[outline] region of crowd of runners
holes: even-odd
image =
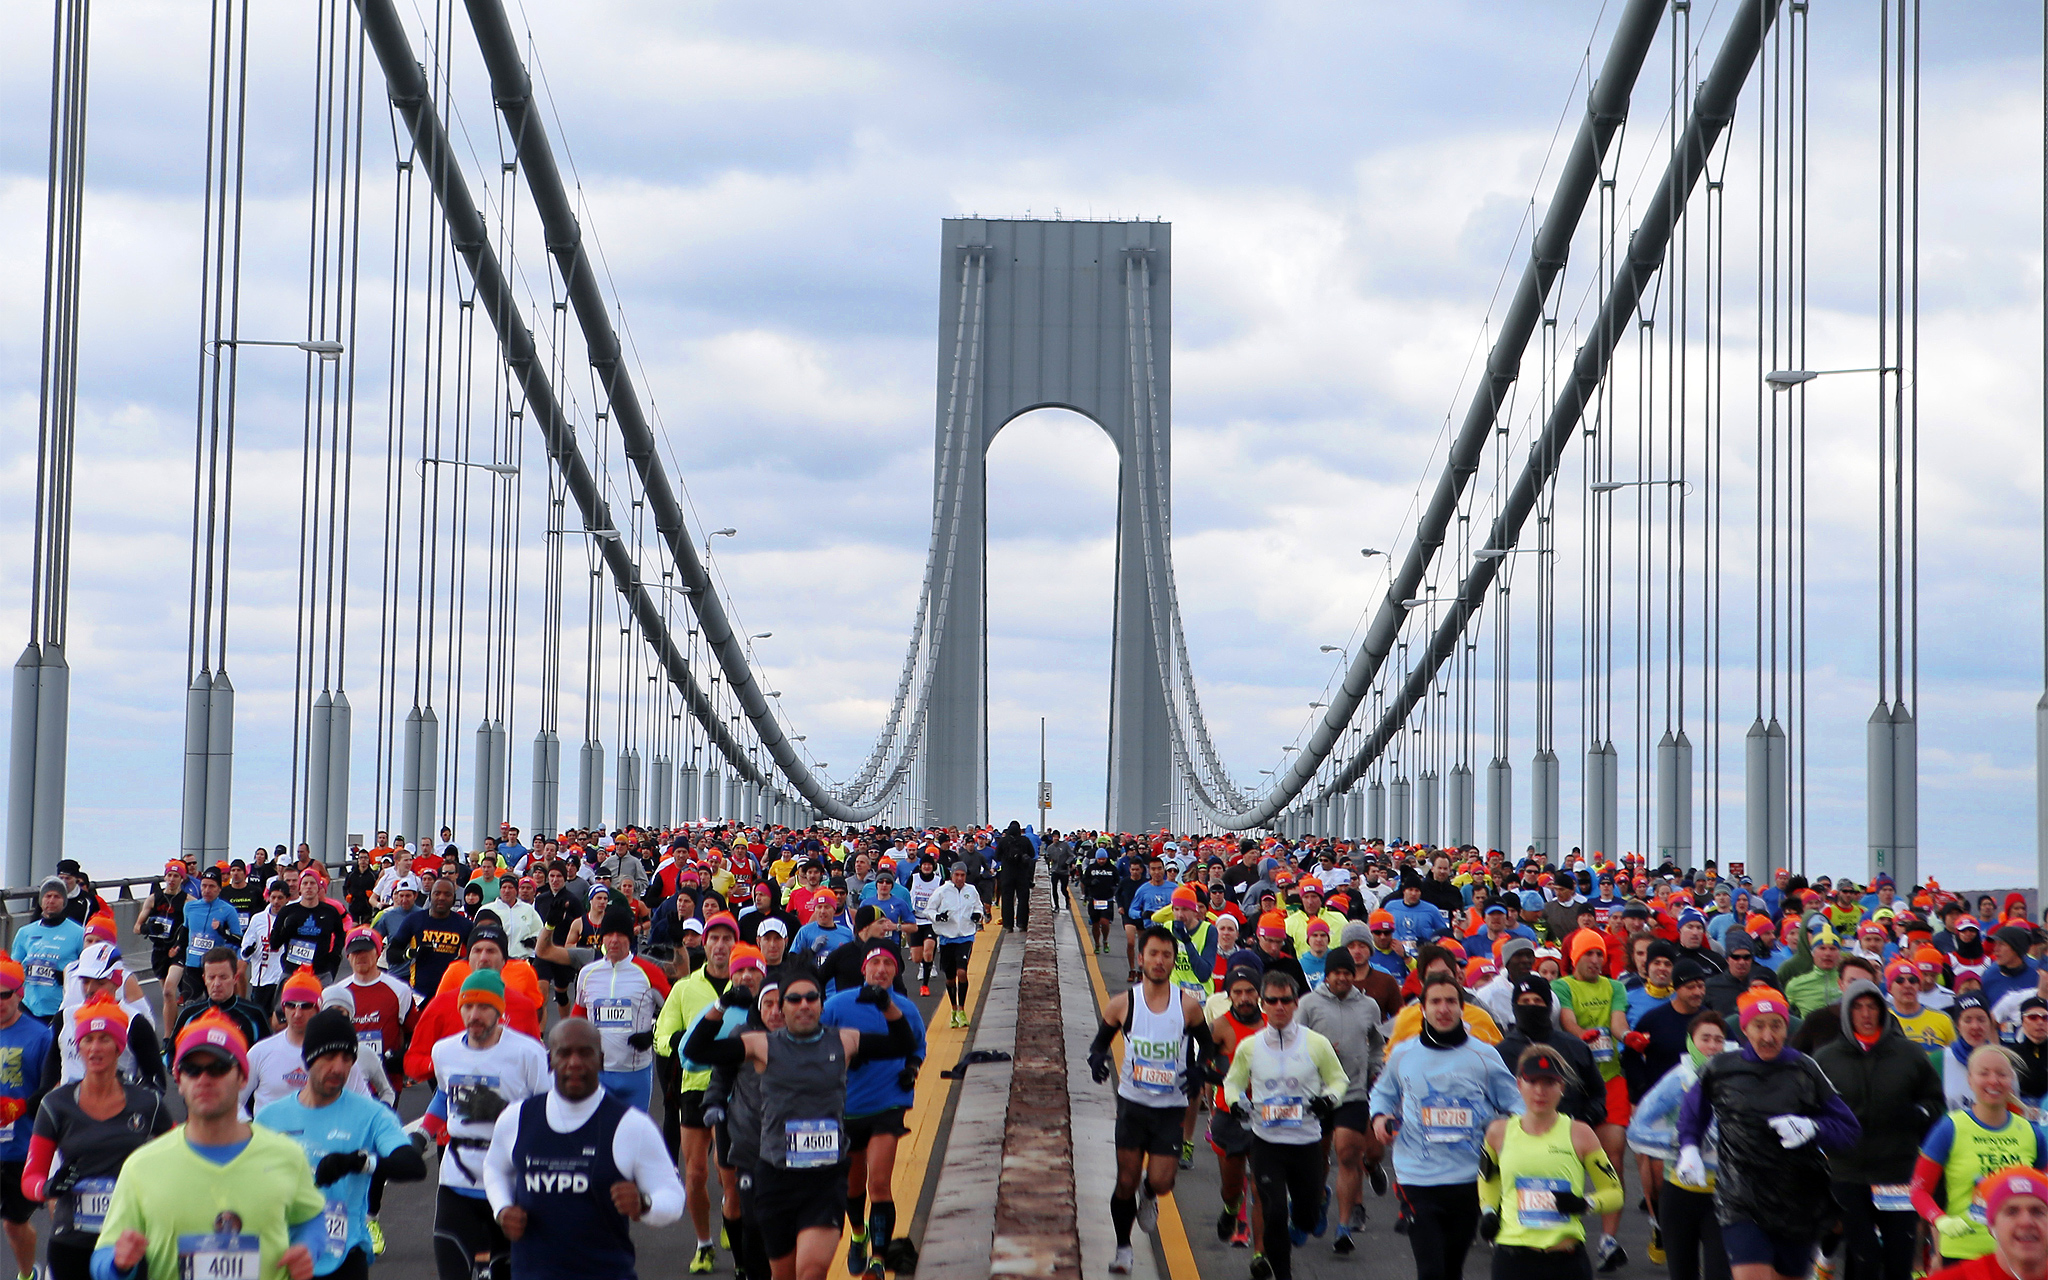
[[[1116,1091],[1113,1273],[1126,1273],[1202,1137],[1217,1161],[1221,1204],[1179,1207],[1245,1253],[1251,1277],[1287,1279],[1312,1239],[1350,1256],[1371,1198],[1386,1197],[1420,1280],[1454,1280],[1482,1240],[1498,1280],[1578,1280],[1630,1266],[1618,1234],[1625,1212],[1648,1215],[1649,1259],[1680,1280],[1905,1280],[1950,1266],[2048,1280],[2048,1140],[2038,1126],[2048,1081],[2048,941],[2021,894],[1967,900],[1939,888],[1668,867],[1327,841],[1035,832],[1009,829],[836,832],[714,826],[483,842],[379,840],[338,869],[280,848],[204,869],[175,859],[138,907],[146,966],[79,865],[62,863],[0,967],[0,1226],[22,1276],[362,1277],[386,1248],[379,1213],[390,1184],[434,1179],[433,1252],[443,1280],[634,1275],[633,1222],[694,1231],[687,1271],[778,1279],[915,1272],[917,1259],[894,1195],[895,1153],[917,1099],[933,989],[955,1028],[972,1024],[972,949],[990,927],[1028,928],[1031,884],[1041,868],[1113,990],[1087,1058],[1096,1083]]]
[[[1648,1261],[1678,1280],[1909,1280],[1954,1266],[1971,1280],[2048,1273],[2048,1140],[2040,1127],[2048,1074],[2048,940],[2024,893],[1968,898],[1940,887],[1793,875],[1649,866],[1636,857],[1510,855],[1318,840],[1175,837],[1077,839],[1062,860],[1100,965],[1124,961],[1128,985],[1109,1001],[1089,1056],[1095,1082],[1116,1088],[1116,1186],[1108,1208],[1117,1246],[1112,1274],[1134,1269],[1133,1230],[1155,1231],[1158,1201],[1195,1162],[1198,1128],[1218,1163],[1219,1206],[1179,1205],[1184,1222],[1214,1214],[1218,1241],[1245,1248],[1252,1280],[1287,1279],[1312,1239],[1349,1256],[1367,1217],[1365,1190],[1387,1197],[1419,1280],[1456,1280],[1482,1240],[1496,1280],[1587,1280],[1631,1265],[1618,1233],[1630,1207],[1649,1221]]]

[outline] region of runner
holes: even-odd
[[[1110,936],[1117,912],[1117,892],[1119,877],[1107,846],[1096,845],[1092,860],[1082,872],[1082,892],[1087,904],[1090,935],[1098,955],[1108,954]]]
[[[848,1172],[844,1128],[848,1073],[863,1063],[864,1035],[853,1029],[822,1026],[822,989],[814,977],[800,974],[786,982],[782,994],[784,1028],[779,1032],[747,1031],[741,1036],[746,1062],[761,1076],[760,1152],[752,1192],[774,1275],[781,1280],[825,1280],[845,1219]],[[858,993],[871,1003],[879,999],[894,1045],[883,1054],[901,1057],[908,1030],[902,1008],[882,989]]]
[[[348,977],[324,990],[323,1004],[339,1008],[350,1015],[358,1041],[379,1058],[394,1089],[403,1089],[406,1076],[404,1065],[407,1027],[416,1003],[415,993],[404,981],[381,970],[376,962],[382,945],[374,930],[362,926],[350,931],[344,953],[351,969]]]
[[[429,893],[428,908],[414,911],[387,933],[386,958],[388,969],[395,974],[408,974],[416,996],[427,1000],[437,992],[443,971],[466,950],[471,922],[453,910],[459,894],[453,881],[436,878]]]
[[[285,982],[279,994],[282,1031],[257,1043],[248,1053],[249,1070],[242,1097],[246,1113],[252,1119],[272,1103],[299,1091],[306,1084],[307,1074],[303,1051],[307,1027],[320,1007],[324,994],[310,968],[306,968]],[[387,1097],[395,1103],[388,1080],[382,1079],[381,1064],[374,1055],[367,1055],[379,1070],[375,1089],[362,1069],[351,1070],[347,1078],[348,1088],[367,1097]]]
[[[1417,1036],[1393,1048],[1371,1093],[1375,1137],[1392,1150],[1395,1175],[1409,1228],[1407,1233],[1419,1280],[1459,1280],[1479,1221],[1480,1153],[1487,1127],[1496,1116],[1520,1114],[1523,1100],[1496,1049],[1469,1034],[1463,1016],[1463,990],[1454,977],[1440,973],[1425,978],[1422,990],[1423,1021]]]
[[[1256,1187],[1247,1200],[1247,1163],[1251,1148],[1251,1132],[1232,1115],[1220,1081],[1216,1085],[1208,1137],[1219,1162],[1219,1180],[1223,1209],[1215,1225],[1218,1239],[1235,1247],[1252,1249],[1252,1270],[1263,1277],[1267,1270],[1263,1260],[1264,1220],[1256,1208]],[[1229,1005],[1223,1015],[1211,1020],[1211,1037],[1218,1047],[1219,1066],[1225,1073],[1243,1041],[1265,1027],[1259,996],[1260,972],[1246,965],[1231,969],[1224,990]]]
[[[316,1264],[311,1250],[325,1239],[324,1203],[302,1149],[287,1137],[250,1124],[241,1117],[239,1099],[248,1075],[247,1045],[238,1029],[224,1018],[202,1012],[178,1038],[174,1068],[186,1112],[186,1123],[128,1155],[116,1178],[90,1266],[99,1279],[132,1277],[144,1263],[149,1277],[287,1275],[293,1280],[310,1280]]]
[[[237,995],[238,954],[231,946],[217,946],[205,953],[198,967],[204,1000],[187,1002],[181,1006],[170,1038],[174,1046],[194,1021],[210,1011],[218,1014],[240,1033],[244,1048],[243,1068],[246,1075],[246,1046],[258,1043],[269,1034],[270,1024],[267,1013],[249,1000]]]
[[[1178,945],[1169,929],[1148,925],[1138,948],[1143,982],[1110,999],[1090,1050],[1089,1062],[1095,1083],[1103,1084],[1118,1075],[1115,1142],[1118,1171],[1110,1208],[1117,1244],[1110,1272],[1129,1275],[1135,1262],[1130,1233],[1135,1222],[1149,1235],[1156,1234],[1157,1198],[1173,1192],[1182,1148],[1182,1127],[1191,1096],[1199,1096],[1205,1064],[1214,1049],[1199,997],[1174,985],[1172,977]],[[1118,1034],[1124,1037],[1124,1071],[1115,1073],[1107,1051]]]
[[[1558,1001],[1559,1025],[1589,1045],[1606,1090],[1606,1118],[1596,1131],[1612,1165],[1620,1169],[1631,1106],[1628,1085],[1618,1048],[1624,1042],[1636,1048],[1628,1013],[1629,993],[1620,981],[1606,976],[1605,937],[1591,928],[1571,933],[1568,943],[1571,973],[1551,984]],[[1626,1264],[1628,1255],[1617,1239],[1620,1217],[1619,1204],[1602,1215],[1602,1234],[1596,1259],[1599,1272],[1608,1273]],[[1656,1183],[1645,1160],[1639,1176],[1651,1195]]]
[[[283,879],[272,879],[265,892],[264,904],[251,917],[240,943],[240,953],[247,963],[240,976],[241,988],[253,1003],[268,1015],[275,1009],[277,991],[283,980],[283,959],[281,949],[271,946],[270,938],[271,929],[289,901]]]
[[[84,1004],[97,1000],[115,1004],[131,1020],[124,1034],[119,1066],[121,1078],[145,1084],[161,1093],[166,1086],[164,1044],[151,1021],[153,1012],[145,998],[124,999],[128,975],[116,949],[111,943],[95,943],[87,948],[72,968],[77,982],[77,995],[67,1003],[66,1016],[60,1017],[52,1055],[36,1068],[43,1073],[45,1089],[82,1079],[86,1071],[71,1013]]]
[[[2048,1182],[2033,1170],[2023,1167],[2002,1169],[1978,1183],[1973,1210],[1980,1205],[1996,1246],[1994,1251],[1974,1261],[1935,1272],[1933,1280],[2041,1280],[2048,1275]]]
[[[1328,1197],[1323,1184],[1325,1167],[1321,1146],[1323,1126],[1333,1117],[1350,1083],[1330,1042],[1316,1031],[1294,1024],[1299,988],[1290,974],[1274,972],[1263,977],[1260,999],[1268,1027],[1240,1042],[1222,1090],[1234,1118],[1252,1131],[1250,1160],[1264,1222],[1265,1257],[1276,1280],[1292,1280],[1292,1245],[1325,1233]]]
[[[951,870],[950,881],[933,896],[929,905],[951,1012],[949,1025],[957,1028],[971,1025],[966,1007],[971,951],[977,930],[985,917],[985,907],[977,889],[968,882],[968,872],[964,863],[956,863]]]
[[[631,913],[621,903],[608,908],[598,934],[601,953],[577,974],[573,1016],[589,1019],[603,1037],[602,1083],[607,1093],[643,1113],[648,1111],[651,1099],[654,1027],[664,1001],[633,957],[633,925]]]
[[[46,1095],[37,1111],[21,1183],[24,1198],[49,1203],[52,1226],[47,1258],[52,1280],[88,1280],[90,1261],[116,1177],[128,1155],[175,1124],[156,1089],[123,1079],[121,1065],[129,1050],[130,1015],[109,998],[95,998],[73,1010],[65,1026],[78,1045],[83,1077],[59,1086]],[[52,1164],[61,1158],[62,1170],[52,1179]]]
[[[871,1280],[879,1280],[885,1270],[903,1270],[895,1233],[896,1213],[892,1182],[898,1140],[910,1131],[904,1123],[926,1050],[922,1018],[908,997],[893,990],[901,963],[892,945],[879,939],[870,944],[862,968],[863,986],[837,992],[825,1002],[821,1025],[878,1034],[890,1032],[890,1022],[877,1004],[875,992],[899,1009],[915,1043],[912,1051],[898,1057],[872,1057],[847,1073],[843,1146],[849,1158],[845,1192],[852,1239],[847,1258],[847,1271],[858,1276],[864,1269]]]
[[[937,950],[936,937],[931,918],[931,901],[946,882],[937,873],[937,864],[934,856],[926,852],[920,859],[917,870],[909,877],[908,882],[916,926],[910,955],[920,964],[920,996],[930,997],[930,983]]]
[[[1969,1056],[1968,1077],[1974,1095],[1971,1107],[1952,1110],[1928,1131],[1915,1164],[1910,1203],[1936,1230],[1936,1245],[1945,1266],[1972,1261],[1993,1252],[1995,1245],[1988,1231],[1969,1212],[1970,1193],[1987,1170],[2017,1165],[2039,1169],[2048,1164],[2048,1134],[2011,1109],[2016,1100],[2017,1075],[2010,1050],[1994,1044],[1979,1047]]]
[[[1614,1167],[1591,1127],[1558,1112],[1565,1089],[1581,1084],[1561,1055],[1550,1045],[1530,1045],[1517,1060],[1516,1083],[1525,1108],[1521,1115],[1495,1119],[1488,1125],[1482,1162],[1480,1235],[1494,1244],[1494,1280],[1551,1280],[1588,1275],[1582,1216],[1589,1208],[1603,1213],[1621,1205],[1623,1191]]]
[[[329,1007],[310,1015],[303,1024],[301,1054],[303,1085],[296,1091],[261,1106],[254,1119],[260,1126],[294,1139],[304,1151],[316,1185],[325,1197],[322,1238],[314,1258],[314,1275],[366,1278],[375,1248],[370,1228],[372,1180],[412,1182],[426,1178],[425,1163],[390,1108],[353,1091],[351,1082],[357,1078],[358,1039],[353,1019],[341,1008]],[[288,1031],[265,1044],[282,1044],[292,1032]],[[296,977],[285,985],[293,995]]]
[[[163,1026],[173,1025],[183,971],[184,943],[184,905],[189,897],[182,862],[173,858],[165,864],[162,881],[146,901],[138,916],[136,933],[149,941],[151,948],[151,971],[158,980],[163,1004]]]
[[[508,1106],[547,1091],[550,1086],[548,1055],[539,1042],[504,1025],[505,989],[501,975],[492,970],[478,970],[463,982],[459,999],[466,1029],[433,1045],[432,1061],[436,1090],[422,1125],[428,1135],[445,1145],[439,1171],[434,1236],[439,1280],[477,1280],[478,1264],[487,1261],[492,1280],[509,1280],[508,1242],[491,1209],[482,1180],[485,1157],[496,1122]]]
[[[27,986],[19,988],[22,1003],[13,1008],[24,1011],[47,1027],[52,1024],[63,1003],[63,971],[79,957],[86,942],[82,924],[66,915],[66,889],[62,879],[52,875],[43,881],[38,895],[41,917],[16,931],[9,951],[12,959],[22,970]]]
[[[1332,950],[1326,960],[1324,986],[1299,999],[1298,1012],[1302,1025],[1329,1040],[1349,1083],[1330,1121],[1323,1125],[1325,1157],[1335,1156],[1337,1167],[1335,1194],[1338,1224],[1333,1247],[1335,1253],[1346,1256],[1356,1249],[1350,1233],[1363,1227],[1362,1183],[1370,1166],[1376,1171],[1382,1155],[1371,1132],[1370,1089],[1383,1057],[1384,1034],[1379,1004],[1356,985],[1356,962],[1346,947]],[[1375,1179],[1375,1191],[1384,1194],[1385,1178],[1383,1171]]]
[[[677,1079],[677,1096],[664,1108],[666,1114],[675,1116],[679,1131],[679,1164],[697,1244],[690,1267],[691,1274],[710,1274],[715,1264],[715,1249],[711,1231],[708,1185],[712,1132],[703,1114],[704,1094],[710,1080],[709,1066],[685,1059]],[[722,911],[705,920],[705,964],[672,989],[654,1026],[656,1051],[672,1057],[696,1015],[723,995],[731,981],[730,962],[738,936],[737,921]]]
[[[511,1245],[511,1275],[517,1280],[553,1280],[557,1277],[586,1277],[597,1280],[633,1275],[636,1254],[628,1222],[662,1227],[681,1217],[686,1196],[658,1132],[644,1110],[625,1106],[602,1084],[605,1032],[582,1017],[574,1016],[558,1021],[546,1043],[555,1081],[549,1091],[505,1110],[495,1124],[485,1167],[486,1190],[495,1219]]]

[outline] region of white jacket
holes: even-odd
[[[957,887],[949,881],[929,899],[928,908],[935,934],[942,940],[957,940],[974,936],[977,930],[976,917],[986,914],[977,890],[972,884]]]

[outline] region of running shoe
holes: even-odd
[[[1216,1232],[1219,1242],[1229,1243],[1236,1233],[1238,1225],[1238,1211],[1225,1208],[1219,1216],[1216,1223]]]
[[[928,983],[922,983],[920,986],[920,993],[921,997],[929,997],[931,993],[930,988]]]
[[[1141,1181],[1138,1198],[1137,1226],[1149,1236],[1156,1236],[1158,1217],[1158,1207],[1156,1198],[1151,1194],[1148,1183]]]
[[[1354,1206],[1345,1224],[1346,1229],[1353,1232],[1364,1231],[1368,1216],[1362,1203]]]
[[[374,1254],[381,1256],[386,1250],[387,1246],[379,1220],[375,1216],[368,1219],[368,1231],[371,1241]]]
[[[698,1247],[689,1266],[689,1274],[710,1274],[715,1268],[715,1251],[712,1245],[706,1244]]]
[[[1249,1219],[1245,1211],[1241,1212],[1236,1222],[1234,1231],[1229,1242],[1233,1248],[1249,1248],[1251,1244],[1251,1233]]]
[[[1352,1254],[1356,1248],[1350,1233],[1345,1227],[1339,1226],[1336,1232],[1333,1248],[1334,1253],[1345,1256]]]
[[[847,1271],[852,1275],[858,1276],[865,1270],[867,1263],[867,1243],[864,1234],[851,1237],[846,1260]]]
[[[1251,1260],[1249,1271],[1250,1280],[1272,1280],[1273,1270],[1271,1263],[1267,1260],[1263,1254],[1255,1254]]]
[[[1653,1222],[1649,1239],[1648,1250],[1649,1259],[1653,1264],[1662,1265],[1666,1262],[1666,1252],[1664,1248],[1661,1233],[1661,1228]]]
[[[1603,1235],[1600,1245],[1597,1270],[1603,1274],[1610,1273],[1626,1265],[1628,1261],[1628,1256],[1618,1240],[1613,1235]]]
[[[1328,1224],[1329,1208],[1331,1197],[1331,1189],[1326,1184],[1312,1234],[1317,1238],[1322,1238],[1327,1230]]]
[[[1184,1140],[1179,1162],[1179,1168],[1183,1170],[1192,1170],[1194,1166],[1194,1144],[1192,1139]]]
[[[1119,1275],[1131,1275],[1134,1268],[1134,1252],[1131,1246],[1125,1245],[1117,1248],[1108,1269],[1110,1274]]]
[[[1288,1229],[1289,1238],[1294,1248],[1299,1249],[1304,1247],[1309,1237],[1307,1233],[1293,1226],[1290,1221]]]
[[[1384,1161],[1379,1161],[1368,1166],[1367,1171],[1369,1182],[1376,1196],[1385,1196],[1389,1188],[1389,1180],[1384,1165]]]
[[[885,1280],[886,1268],[884,1259],[880,1257],[872,1257],[869,1262],[865,1276],[865,1280]]]

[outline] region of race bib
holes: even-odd
[[[1571,1192],[1571,1184],[1563,1179],[1518,1176],[1515,1181],[1516,1211],[1519,1225],[1529,1228],[1552,1228],[1565,1226],[1567,1218],[1557,1207],[1555,1197],[1559,1192]]]
[[[1144,1088],[1162,1090],[1172,1090],[1176,1085],[1176,1073],[1175,1068],[1138,1063],[1132,1066],[1130,1078],[1133,1083]]]
[[[368,1045],[374,1053],[381,1057],[383,1052],[383,1039],[381,1028],[357,1028],[356,1038],[359,1045]]]
[[[1259,1105],[1259,1119],[1264,1125],[1280,1127],[1299,1127],[1303,1122],[1306,1111],[1304,1100],[1298,1096],[1273,1097]]]
[[[1873,1207],[1880,1212],[1915,1212],[1910,1195],[1910,1184],[1874,1184],[1871,1188]]]
[[[1603,1028],[1599,1031],[1598,1038],[1589,1045],[1595,1062],[1604,1063],[1612,1061],[1614,1057],[1614,1045],[1610,1030]]]
[[[1110,906],[1110,901],[1106,899],[1101,900],[1091,900],[1091,907],[1096,910],[1107,910]]]
[[[316,940],[300,938],[293,938],[288,942],[285,954],[286,963],[296,966],[305,966],[313,963],[316,950]]]
[[[57,978],[57,969],[52,960],[46,957],[32,957],[24,967],[26,981],[53,985]]]
[[[349,1218],[347,1207],[339,1201],[328,1200],[325,1204],[322,1217],[324,1234],[324,1256],[338,1260],[348,1252]]]
[[[97,1233],[102,1229],[110,1203],[115,1181],[113,1177],[79,1179],[71,1193],[71,1230],[86,1233]]]
[[[1473,1124],[1471,1109],[1466,1107],[1425,1106],[1420,1109],[1420,1119],[1426,1142],[1443,1144],[1464,1142],[1470,1137]]]
[[[593,1022],[602,1029],[627,1029],[633,1025],[633,1001],[625,999],[608,998],[595,1000],[589,1005]]]
[[[809,1120],[791,1119],[786,1122],[787,1150],[786,1165],[793,1169],[825,1167],[838,1163],[840,1127],[836,1120],[827,1119]]]
[[[178,1236],[177,1241],[181,1280],[260,1280],[261,1266],[260,1238],[253,1234],[208,1233]]]

